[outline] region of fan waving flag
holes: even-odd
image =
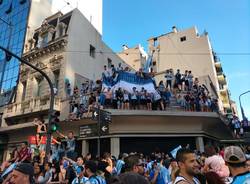
[[[143,71],[143,72],[148,73],[150,72],[150,67],[152,66],[153,54],[149,56],[144,66]]]
[[[176,159],[176,155],[178,151],[179,150],[183,147],[180,145],[174,149],[170,152],[174,159],[175,157]]]
[[[150,77],[141,77],[133,73],[131,73],[122,71],[118,73],[116,78],[115,79],[108,77],[110,78],[103,78],[103,88],[111,88],[112,91],[114,91],[118,89],[118,88],[122,88],[122,89],[127,91],[130,93],[134,92],[133,91],[133,87],[136,87],[137,90],[141,90],[141,88],[144,88],[149,93],[155,93],[156,91],[154,86],[154,82],[152,78]]]

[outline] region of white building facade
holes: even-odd
[[[75,86],[81,87],[82,82],[93,81],[101,79],[104,65],[114,64],[117,68],[118,63],[122,63],[123,68],[127,66],[122,59],[117,56],[102,40],[102,37],[92,24],[86,19],[78,9],[74,10],[64,15],[59,12],[45,19],[40,27],[36,29],[32,37],[27,39],[25,50],[22,58],[43,70],[49,77],[52,81],[57,91],[55,98],[55,105],[54,109],[61,112],[60,120],[64,120],[68,118],[70,111],[70,104],[67,91],[69,83],[72,92]],[[50,92],[48,84],[44,77],[39,73],[27,66],[21,64],[20,76],[15,101],[11,104],[5,106],[0,129],[0,134],[6,137],[7,142],[0,143],[6,148],[3,150],[10,150],[15,146],[24,141],[27,141],[30,135],[35,135],[35,128],[32,122],[35,118],[43,118],[47,123],[50,97]],[[24,128],[28,131],[19,131]],[[5,159],[8,154],[5,151]]]
[[[102,33],[102,17],[103,1],[101,0],[52,0],[52,12],[55,13],[59,11],[60,11],[65,14],[74,9],[77,8],[86,18],[96,29],[101,35]]]
[[[157,73],[156,77],[157,81],[165,80],[164,76],[167,69],[173,69],[175,73],[178,68],[183,74],[185,70],[192,71],[193,76],[199,78],[201,83],[205,83],[209,84],[211,80],[214,87],[211,88],[210,85],[206,85],[209,89],[214,90],[219,98],[219,102],[220,110],[226,113],[229,108],[230,110],[230,104],[229,95],[226,78],[223,72],[221,64],[218,58],[215,53],[214,53],[207,33],[199,34],[195,26],[194,27],[184,30],[179,31],[176,27],[172,27],[172,32],[148,39],[149,50],[150,54],[154,50],[153,63],[153,70]]]

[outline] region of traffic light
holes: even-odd
[[[53,132],[56,132],[58,130],[59,126],[58,123],[61,121],[59,120],[60,112],[59,111],[55,111],[52,116],[50,129],[52,133]]]

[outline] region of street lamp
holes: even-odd
[[[50,106],[48,116],[49,120],[48,123],[47,136],[46,149],[46,153],[45,162],[49,161],[48,160],[48,156],[50,152],[51,148],[51,133],[52,135],[51,129],[51,125],[52,115],[54,111],[54,99],[55,97],[53,88],[53,84],[52,82],[46,73],[40,69],[28,62],[24,60],[15,54],[11,52],[7,49],[3,47],[0,44],[0,49],[1,49],[6,53],[6,57],[8,55],[14,57],[20,61],[20,62],[25,64],[29,66],[41,74],[47,81],[49,85],[50,89]]]
[[[250,89],[249,91],[247,91],[243,93],[239,96],[240,107],[243,120],[245,120],[246,119],[243,107],[242,108],[241,98],[242,96],[248,93],[250,93]]]

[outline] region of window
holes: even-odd
[[[153,66],[156,66],[156,61],[153,61]]]
[[[46,47],[48,44],[48,34],[47,32],[44,36],[43,34],[42,41],[41,47]]]
[[[108,61],[108,68],[111,68],[112,62],[113,61],[109,58],[107,59]]]
[[[25,99],[26,93],[27,81],[23,82],[22,83],[22,88],[23,86],[22,91],[22,98],[21,98],[23,102]]]
[[[155,39],[154,37],[154,47],[155,47],[159,44],[157,36]]]
[[[34,88],[34,93],[33,93],[35,97],[37,97],[41,96],[42,92],[42,88],[43,78],[35,78],[35,79],[34,83],[35,81]]]
[[[182,42],[186,41],[186,36],[184,36],[180,38],[181,43]]]
[[[54,76],[54,86],[58,91],[59,83],[59,76],[60,72],[61,71],[57,70],[53,72]]]
[[[90,56],[93,58],[95,58],[95,47],[91,45],[90,46]]]

